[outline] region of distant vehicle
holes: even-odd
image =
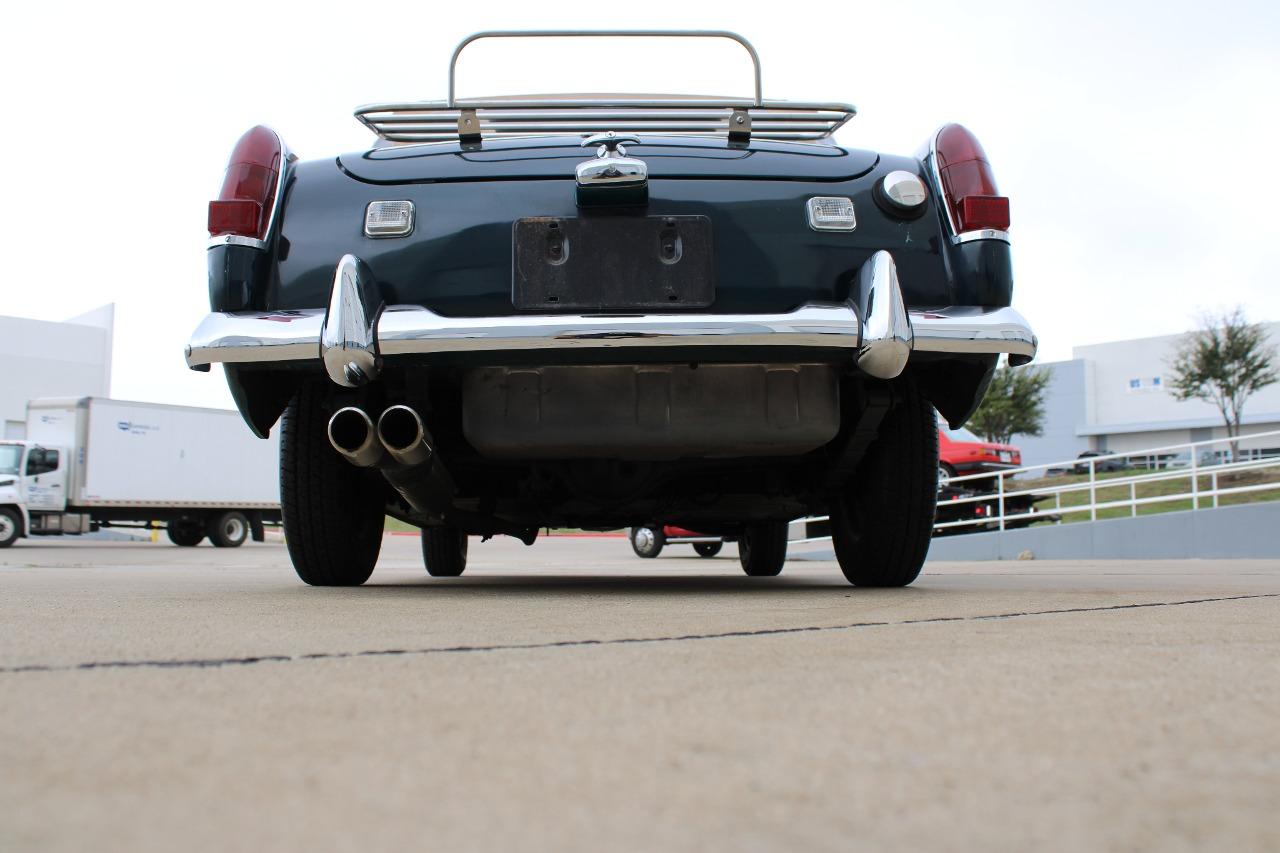
[[[965,428],[951,429],[941,421],[938,432],[939,452],[939,485],[944,487],[953,477],[1012,469],[1021,466],[1021,453],[1017,447],[985,441]]]
[[[667,545],[691,544],[698,556],[706,558],[714,557],[720,552],[725,541],[735,541],[719,535],[704,534],[669,525],[664,526],[644,526],[630,528],[629,538],[633,549],[637,556],[644,558],[656,558]]]
[[[957,535],[995,529],[1000,526],[1000,503],[998,495],[982,490],[946,487],[939,490],[935,524],[965,521],[974,522],[961,526],[935,529],[934,536]],[[1020,494],[1007,496],[1004,501],[1005,529],[1015,529],[1039,523],[1052,523],[1062,520],[1059,514],[1041,512],[1036,504],[1050,499],[1049,496]],[[981,500],[964,500],[980,496]]]
[[[1090,469],[1088,459],[1112,455],[1110,450],[1091,450],[1080,453],[1076,459],[1080,460],[1072,468],[1074,474],[1088,474]],[[1096,473],[1123,471],[1129,467],[1128,460],[1122,457],[1117,457],[1094,462],[1093,467]]]
[[[27,406],[27,439],[0,442],[0,547],[7,547],[23,536],[82,534],[113,526],[136,527],[162,522],[175,545],[195,546],[207,537],[217,547],[237,547],[249,537],[262,542],[264,524],[280,521],[278,482],[272,467],[277,451],[277,441],[259,441],[247,430],[236,412],[131,402],[89,397],[34,400]]]

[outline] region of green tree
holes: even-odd
[[[966,425],[986,441],[1008,444],[1014,435],[1038,436],[1042,434],[1044,417],[1044,398],[1051,376],[1049,371],[1036,367],[1010,368],[1006,365],[996,370],[982,403]]]
[[[1277,373],[1273,366],[1277,350],[1268,340],[1266,331],[1261,325],[1249,323],[1241,306],[1220,315],[1209,313],[1202,315],[1198,329],[1184,336],[1169,364],[1172,375],[1167,385],[1175,398],[1182,401],[1197,399],[1213,404],[1219,410],[1231,441],[1232,459],[1238,460],[1241,417],[1246,400],[1255,392],[1277,381]]]

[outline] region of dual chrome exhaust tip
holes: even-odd
[[[396,463],[403,466],[416,465],[430,460],[433,453],[431,441],[420,416],[410,406],[395,405],[386,409],[379,417],[376,425],[365,411],[357,407],[345,407],[336,412],[329,421],[327,431],[330,444],[352,464],[361,467],[373,467],[379,465],[387,455]]]

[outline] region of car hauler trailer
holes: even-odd
[[[265,525],[280,521],[279,489],[276,474],[278,442],[275,436],[266,442],[253,437],[236,412],[85,397],[39,399],[28,403],[26,440],[0,442],[0,548],[23,536],[88,533],[103,527],[147,527],[163,524],[175,545],[195,546],[207,537],[217,547],[237,547],[249,536],[262,542]]]

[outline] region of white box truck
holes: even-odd
[[[0,548],[24,536],[80,534],[112,526],[150,527],[163,523],[173,544],[192,547],[207,538],[217,547],[236,547],[249,536],[262,542],[264,524],[279,523],[278,436],[265,441],[253,437],[236,412],[86,397],[37,399],[28,403],[25,441],[0,441]]]

